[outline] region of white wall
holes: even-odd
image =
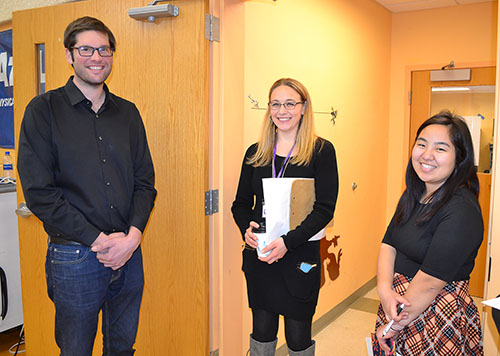
[[[47,6],[76,1],[82,1],[80,0],[0,0],[0,23],[8,22],[12,20],[12,12],[14,11]]]

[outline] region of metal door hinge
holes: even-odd
[[[412,91],[409,91],[408,102],[409,105],[413,104],[412,103]]]
[[[217,349],[218,350],[211,351],[209,354],[209,356],[219,356],[219,350]]]
[[[220,42],[220,19],[211,14],[205,14],[205,38],[212,42],[217,41],[215,42]]]
[[[214,190],[210,190],[206,192],[205,193],[205,215],[212,215],[218,212],[219,210],[219,193],[218,189]]]
[[[491,265],[492,261],[490,256],[489,260],[488,271],[487,282],[490,282],[491,269]]]

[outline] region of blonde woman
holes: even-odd
[[[319,293],[321,272],[320,240],[309,241],[309,239],[323,229],[333,217],[338,193],[338,177],[335,150],[330,142],[315,135],[311,100],[306,88],[298,81],[286,77],[274,83],[269,92],[269,100],[259,141],[248,148],[244,158],[236,197],[232,207],[233,216],[246,244],[243,250],[243,269],[246,278],[249,304],[253,318],[253,331],[250,337],[250,356],[271,356],[275,354],[279,315],[283,315],[285,322],[285,334],[290,356],[305,356],[314,355],[315,344],[311,337],[311,327]],[[289,177],[315,178],[315,201],[312,212],[294,229],[277,238],[261,252],[269,254],[265,257],[257,257],[258,238],[253,231],[265,218],[262,178],[274,178]],[[303,261],[312,267],[307,272],[299,267]]]

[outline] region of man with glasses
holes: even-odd
[[[156,192],[154,185],[154,170],[142,120],[135,105],[111,93],[104,83],[112,69],[115,39],[111,31],[98,19],[84,16],[70,23],[64,33],[65,57],[75,72],[65,86],[34,98],[27,106],[21,127],[18,158],[18,168],[24,194],[28,207],[42,222],[48,235],[48,247],[46,263],[47,291],[55,306],[55,338],[63,356],[91,356],[98,323],[98,314],[102,310],[103,355],[133,355],[144,282],[140,242],[154,203]]]

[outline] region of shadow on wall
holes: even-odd
[[[320,247],[322,269],[321,272],[321,283],[320,288],[324,286],[328,275],[329,280],[333,281],[339,277],[340,273],[340,259],[342,255],[342,249],[340,248],[336,254],[334,248],[338,247],[338,240],[340,239],[340,235],[334,235],[332,239],[329,239],[327,234],[327,236],[321,240]]]

